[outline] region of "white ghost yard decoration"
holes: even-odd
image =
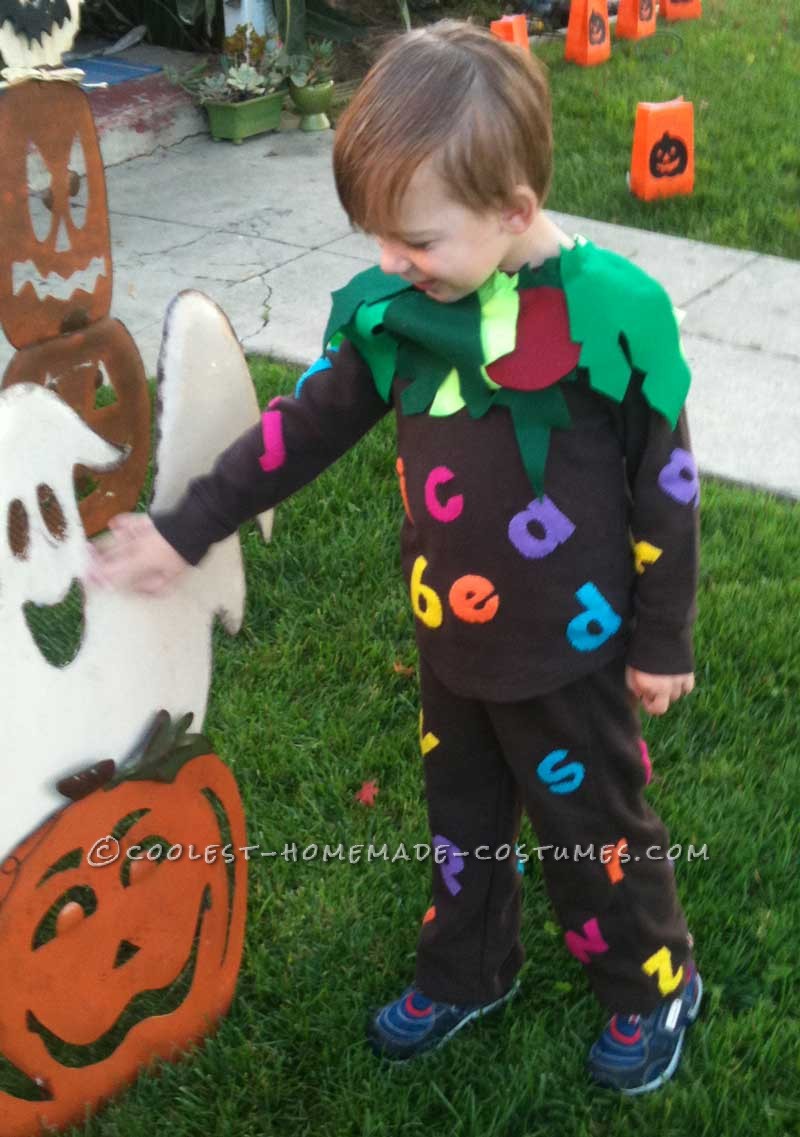
[[[120,460],[120,452],[91,431],[63,401],[39,385],[18,384],[0,392],[0,508],[5,515],[0,536],[0,861],[53,812],[68,803],[55,786],[61,778],[109,758],[119,765],[142,739],[156,712],[164,707],[174,719],[192,711],[194,731],[202,727],[211,675],[211,628],[216,615],[232,635],[242,623],[245,589],[238,534],[215,545],[199,567],[186,572],[172,591],[156,598],[108,590],[83,582],[89,554],[73,490],[73,466],[106,469]],[[240,346],[224,314],[203,294],[190,292],[177,297],[168,310],[159,365],[159,405],[156,482],[151,509],[167,508],[181,495],[189,479],[209,470],[218,453],[259,418],[256,397]],[[82,632],[71,658],[61,667],[47,661],[31,628],[34,605],[37,624],[65,603],[82,605]],[[272,517],[261,520],[266,537]]]

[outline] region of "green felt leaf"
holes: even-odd
[[[540,391],[526,392],[503,389],[497,392],[495,402],[509,408],[522,461],[531,484],[538,497],[544,495],[544,475],[549,445],[551,428],[568,429],[571,425],[571,420],[564,396],[558,384]]]
[[[323,353],[335,333],[341,331],[351,323],[360,304],[371,304],[390,297],[404,291],[411,291],[411,286],[399,276],[385,274],[376,266],[359,273],[341,289],[332,292],[332,308],[323,339]]]
[[[401,395],[401,405],[404,413],[408,415],[423,413],[430,407],[442,382],[451,369],[447,361],[436,356],[418,344],[406,340],[402,342],[398,352],[398,374],[402,377],[413,377],[411,384]]]
[[[623,399],[630,379],[631,364],[645,375],[642,390],[650,405],[665,416],[674,428],[689,389],[690,373],[681,349],[677,323],[669,297],[659,284],[626,259],[584,242],[561,254],[561,270],[569,314],[571,338],[582,345],[580,365],[588,369],[591,387],[619,402]],[[624,335],[630,352],[630,363],[620,345],[620,335]]]
[[[389,401],[393,379],[396,370],[398,347],[397,340],[383,331],[383,317],[389,301],[382,301],[371,304],[363,304],[357,309],[347,330],[349,339],[360,352],[370,367],[376,387],[385,401]]]
[[[532,267],[527,265],[522,267],[518,274],[518,286],[520,290],[531,288],[542,287],[562,288],[561,255],[546,259],[540,266]]]
[[[482,363],[490,363],[512,352],[516,346],[517,328],[520,306],[517,275],[511,276],[498,270],[478,291],[481,313]]]

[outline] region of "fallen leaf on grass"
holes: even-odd
[[[355,795],[355,800],[369,806],[374,806],[374,800],[379,790],[377,782],[373,781],[368,781],[363,783],[361,789]]]

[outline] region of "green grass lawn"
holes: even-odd
[[[539,42],[533,50],[549,68],[555,129],[555,179],[548,205],[553,209],[601,220],[795,258],[800,256],[800,5],[796,0],[704,0],[701,20],[668,23],[660,18],[656,35],[640,42],[613,41],[611,61],[588,69],[563,61],[564,38]],[[655,203],[643,203],[629,194],[624,176],[629,167],[636,105],[638,101],[665,101],[681,95],[693,101],[695,110],[696,181],[694,195]],[[453,12],[459,16],[474,15],[482,24],[497,16],[500,4],[465,0]]]
[[[238,994],[216,1036],[188,1060],[143,1078],[73,1137],[234,1137],[622,1137],[629,1134],[785,1137],[800,1127],[800,1016],[796,946],[800,938],[797,874],[800,804],[796,738],[800,649],[800,535],[796,505],[708,481],[704,489],[702,582],[697,635],[698,690],[646,729],[656,773],[648,795],[679,844],[707,845],[708,859],[677,863],[678,880],[708,991],[702,1018],[689,1036],[686,1057],[675,1081],[654,1096],[626,1100],[590,1087],[583,1074],[584,1053],[605,1019],[589,994],[580,965],[566,952],[533,864],[524,877],[524,936],[528,951],[519,998],[497,1017],[470,1028],[441,1053],[404,1068],[385,1068],[370,1055],[362,1037],[368,1009],[395,996],[412,975],[417,928],[429,903],[429,864],[274,859],[251,862],[249,920]],[[428,840],[417,734],[417,679],[394,668],[415,664],[412,619],[399,569],[398,534],[402,511],[394,481],[392,429],[387,421],[317,482],[277,509],[274,542],[266,547],[252,526],[242,530],[249,588],[245,628],[235,640],[216,633],[216,667],[206,732],[238,776],[248,815],[250,841],[280,851],[285,845],[411,845]],[[261,361],[254,364],[261,402],[292,387],[295,370]],[[373,809],[352,800],[363,781],[375,779],[381,787]]]

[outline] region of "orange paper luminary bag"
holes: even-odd
[[[611,54],[607,0],[572,0],[570,10],[565,52],[565,58],[582,66],[590,66],[605,62]]]
[[[684,19],[694,19],[702,16],[702,0],[660,0],[660,14],[668,20],[672,21]]]
[[[694,151],[693,104],[680,98],[666,103],[641,103],[637,105],[630,176],[631,193],[644,200],[691,193],[694,186]]]
[[[521,14],[504,16],[500,19],[491,22],[490,27],[491,33],[498,38],[507,42],[515,44],[527,51],[530,47],[528,37],[526,17]]]
[[[657,21],[656,0],[620,0],[616,25],[616,38],[639,39],[654,34]]]

